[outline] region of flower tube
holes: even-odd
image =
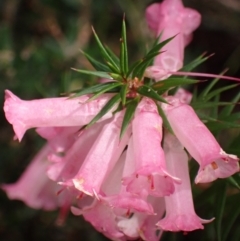
[[[124,110],[120,112],[116,113],[113,119],[109,124],[105,125],[98,137],[95,141],[93,145],[85,159],[79,171],[76,176],[72,180],[75,188],[91,196],[98,194],[100,191],[101,186],[108,173],[112,170],[127,144],[130,137],[131,132],[130,125],[122,138],[119,141],[122,119],[124,114]]]
[[[154,208],[154,214],[149,215],[145,213],[134,212],[132,216],[133,217],[123,219],[119,218],[118,224],[117,224],[120,230],[128,237],[132,239],[137,239],[135,238],[141,237],[142,240],[147,241],[159,241],[162,232],[157,232],[156,222],[162,217],[165,211],[164,198],[150,197],[149,196],[148,199],[149,204],[151,204]]]
[[[57,190],[60,188],[57,184],[50,180],[46,174],[46,170],[49,164],[47,157],[51,150],[50,145],[45,145],[33,159],[18,181],[13,184],[6,184],[2,185],[2,189],[6,192],[9,198],[21,200],[26,203],[29,207],[37,209],[52,210],[58,208],[60,199],[57,195]]]
[[[179,70],[183,65],[184,51],[184,47],[189,43],[191,39],[192,33],[200,24],[201,20],[201,15],[196,11],[192,9],[188,8],[184,8],[181,0],[166,0],[161,3],[155,3],[149,6],[146,10],[146,17],[149,27],[158,37],[161,33],[161,41],[165,40],[171,37],[175,36],[173,40],[166,44],[162,50],[165,51],[157,56],[154,61],[154,65],[159,67],[164,70],[175,71]]]
[[[196,214],[194,210],[191,188],[188,166],[188,157],[183,147],[177,139],[176,137],[170,134],[167,134],[164,139],[164,148],[166,159],[168,169],[177,177],[181,178],[182,182],[181,184],[175,185],[175,192],[170,196],[165,198],[166,212],[166,216],[161,220],[157,224],[157,226],[164,230],[176,232],[177,231],[192,231],[196,229],[203,229],[202,223],[209,221],[200,219]]]
[[[128,149],[122,155],[115,166],[112,172],[108,176],[105,181],[102,188],[104,191],[105,196],[99,196],[100,199],[105,201],[113,208],[116,215],[124,216],[128,218],[133,211],[141,212],[154,215],[153,207],[147,202],[147,194],[148,193],[144,192],[139,195],[132,193],[126,191],[126,186],[121,183],[121,179],[130,175],[135,171],[134,163],[133,146],[133,141],[131,137],[128,143]],[[122,184],[120,186],[116,184]]]
[[[67,181],[75,177],[84,161],[94,142],[97,138],[102,128],[106,125],[108,120],[106,120],[95,124],[89,128],[82,130],[79,134],[73,145],[69,149],[66,153],[66,155],[62,157],[62,159],[60,162],[54,163],[49,167],[47,172],[49,177],[53,180],[60,182],[61,182],[62,185],[67,185],[69,184],[64,182]],[[70,186],[73,186],[72,182],[70,182]]]
[[[178,98],[172,97],[168,97],[167,100],[169,104],[163,104],[163,109],[174,132],[178,139],[181,143],[188,151],[193,158],[199,163],[200,167],[197,175],[195,181],[197,183],[202,182],[200,183],[210,182],[218,178],[225,178],[230,176],[239,171],[238,158],[234,155],[229,155],[224,152],[214,137],[211,133],[198,117],[192,107],[188,105],[181,102]]]
[[[124,178],[123,184],[127,185],[127,191],[133,193],[140,194],[144,189],[149,195],[158,196],[162,196],[169,195],[174,192],[174,187],[173,182],[179,182],[180,180],[172,176],[167,172],[166,167],[164,153],[161,147],[162,135],[162,120],[157,111],[156,104],[152,100],[145,98],[141,102],[137,108],[134,119],[132,123],[133,135],[133,147],[135,166],[135,172],[131,176]]]
[[[50,98],[27,101],[21,100],[10,91],[6,89],[5,94],[5,98],[4,109],[7,120],[11,123],[20,142],[24,134],[27,129],[35,127],[62,126],[82,126],[88,124],[99,112],[107,102],[112,96],[112,94],[106,94],[92,101],[86,103],[86,102],[90,96],[83,96],[76,98],[69,99],[64,97],[60,98]],[[112,112],[110,110],[101,120],[112,117]]]

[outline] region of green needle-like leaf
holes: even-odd
[[[106,85],[104,89],[103,87],[101,91],[99,91],[90,98],[89,98],[87,102],[91,101],[95,99],[102,94],[113,89],[118,87],[122,85],[122,83],[116,82],[109,85]]]
[[[238,84],[235,84],[227,86],[220,88],[218,88],[218,89],[211,92],[206,96],[205,97],[206,102],[208,100],[209,100],[217,95],[218,95],[223,92],[229,90],[238,86],[240,85]]]
[[[209,116],[202,113],[198,112],[198,116],[203,120],[208,121],[204,124],[212,131],[218,131],[229,128],[240,128],[240,124],[236,123],[235,123],[232,121],[228,121],[217,119],[210,117]]]
[[[113,73],[109,73],[109,74],[112,78],[113,79],[117,81],[123,82],[123,77],[121,75]]]
[[[120,65],[120,61],[118,56],[107,46],[105,46],[105,48],[108,53],[114,61],[118,66]]]
[[[226,206],[231,208],[228,211],[227,223],[226,221],[224,224],[223,233],[222,237],[222,241],[225,241],[230,240],[228,237],[229,234],[234,224],[234,223],[239,216],[240,214],[240,209],[239,205],[240,201],[240,197],[239,193],[238,193],[229,198],[230,200],[231,198],[231,202],[228,202],[227,200]],[[239,240],[239,238],[234,239],[237,240]]]
[[[205,53],[201,55],[191,62],[183,67],[180,71],[181,73],[181,71],[184,72],[189,72],[195,68],[199,65],[201,64],[210,58],[213,55],[211,55],[204,57],[205,55]]]
[[[73,95],[69,97],[72,98],[73,98],[88,94],[97,93],[98,93],[107,88],[113,86],[115,86],[116,82],[106,82],[108,83],[99,84],[85,88],[82,89]]]
[[[113,79],[110,75],[110,73],[99,71],[91,71],[79,69],[71,68],[71,69],[80,73],[89,75],[94,76],[96,76],[102,78]]]
[[[120,93],[123,107],[124,105],[125,107],[126,102],[126,98],[128,87],[127,85],[123,85],[121,88]]]
[[[120,40],[121,42],[120,59],[120,63],[121,71],[123,75],[123,76],[127,76],[126,75],[128,71],[128,59],[127,42],[126,31],[125,16],[124,16],[122,24],[122,35]]]
[[[126,110],[123,120],[121,128],[120,136],[120,140],[122,138],[127,129],[127,128],[131,121],[133,117],[137,106],[139,101],[139,99],[134,99],[129,103],[127,105]]]
[[[232,101],[232,105],[227,106],[223,108],[219,115],[219,118],[222,118],[230,115],[232,112],[235,106],[233,103],[237,103],[240,99],[240,92],[232,99],[231,103]]]
[[[160,105],[156,102],[156,103],[158,110],[159,115],[162,117],[164,127],[172,134],[174,135],[174,133],[168,120],[165,114]]]
[[[104,59],[106,59],[106,61],[111,63],[111,64],[115,69],[116,73],[120,73],[120,71],[119,67],[112,57],[110,55],[108,52],[108,51],[104,46],[98,36],[94,29],[92,28],[93,29],[93,33],[96,40],[99,48],[102,54]]]
[[[144,96],[149,97],[153,99],[164,103],[169,103],[166,100],[157,93],[156,92],[154,89],[149,86],[142,85],[144,86],[139,87],[137,90],[138,93]]]
[[[154,57],[162,53],[160,51],[162,47],[163,47],[175,37],[176,36],[172,37],[155,45],[154,46],[142,59],[143,60],[138,61],[132,65],[129,71],[128,70],[127,76],[129,76],[132,72],[132,76],[133,78],[135,77],[142,78],[143,75],[145,70],[149,65],[153,61]]]
[[[140,61],[138,65],[137,64],[133,70],[132,75],[134,77],[139,77],[137,78],[141,79],[144,73],[146,68],[150,65],[154,58],[156,56],[162,53],[160,52],[152,52],[151,54],[147,55]]]
[[[111,98],[101,110],[87,125],[86,128],[90,127],[92,125],[95,123],[101,118],[109,111],[115,106],[113,105],[116,105],[120,100],[121,99],[120,94],[117,94]]]
[[[150,50],[147,55],[149,55],[155,52],[159,52],[161,49],[162,48],[174,38],[176,36],[172,36],[174,37],[171,37],[159,43]]]
[[[108,66],[101,63],[85,52],[80,50],[82,54],[86,55],[85,56],[95,69],[98,71],[110,72],[110,68]]]
[[[201,82],[201,81],[193,79],[187,79],[180,77],[171,77],[167,79],[154,83],[151,87],[155,90],[160,91],[164,91],[169,89],[170,88],[183,85],[189,84],[193,84]]]
[[[133,73],[133,71],[141,62],[142,64],[143,59],[141,59],[135,62],[135,63],[131,65],[126,76],[127,79],[131,74],[132,74],[133,79],[134,78],[133,74],[131,73]]]
[[[218,105],[214,105],[211,110],[210,115],[210,116],[214,118],[218,118],[218,110],[219,106]],[[214,98],[213,102],[218,103],[219,103],[220,97],[220,95],[216,95]],[[208,103],[207,101],[206,103]]]
[[[226,193],[227,185],[225,181],[222,181],[222,185],[221,185],[219,190],[216,191],[215,201],[215,205],[216,209],[215,210],[216,224],[216,228],[218,241],[221,241],[222,239],[221,227],[223,215],[223,212],[225,207],[226,197]]]
[[[214,86],[219,80],[219,78],[215,78],[214,80],[210,81],[210,83],[208,85],[202,92],[199,96],[198,99],[205,100],[206,97],[211,90]],[[222,75],[227,71],[225,70],[221,72],[220,75]]]
[[[209,108],[221,106],[230,106],[234,104],[235,103],[225,102],[215,102],[207,101],[209,102],[195,101],[197,102],[192,102],[191,105],[194,109],[200,109]]]
[[[227,180],[232,186],[240,190],[240,183],[233,177],[235,176],[230,176],[232,177],[228,177]]]

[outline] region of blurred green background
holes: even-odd
[[[129,50],[131,59],[135,60],[141,56],[147,43],[152,38],[145,23],[144,10],[152,1],[146,0],[94,0],[0,0],[0,102],[2,107],[4,100],[4,90],[9,89],[23,99],[28,99],[55,96],[91,84],[96,80],[72,71],[71,67],[88,69],[92,68],[78,49],[83,49],[97,57],[96,47],[91,30],[92,24],[102,40],[117,53],[119,52],[119,41],[123,12],[126,12]],[[226,67],[231,68],[227,74],[240,77],[240,0],[185,0],[184,5],[197,9],[202,15],[202,23],[200,27],[194,34],[194,39],[187,48],[185,60],[187,63],[205,51],[216,54],[199,68],[202,72],[219,73]],[[42,240],[61,241],[85,241],[108,240],[96,232],[80,218],[69,214],[65,225],[61,227],[57,226],[55,221],[59,212],[45,212],[28,208],[20,201],[10,201],[4,192],[0,190],[0,241],[38,241]],[[0,123],[0,183],[11,183],[16,181],[43,142],[33,130],[28,131],[21,143],[14,141],[12,128],[5,118],[1,110]],[[207,240],[212,241],[217,240],[214,224],[209,224],[204,231],[197,231],[187,235],[180,233],[176,235],[168,234],[163,235],[163,240]],[[198,214],[202,217],[209,217],[213,214],[214,200],[209,200],[204,204],[202,197],[198,196],[195,200]],[[232,235],[240,238],[239,228],[233,228]],[[225,96],[226,100],[239,89]],[[215,188],[221,188],[221,182],[217,182]]]

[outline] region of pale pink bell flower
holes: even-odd
[[[135,212],[130,218],[126,219],[119,219],[117,225],[119,228],[129,239],[134,240],[138,238],[140,238],[145,241],[159,241],[160,238],[162,234],[162,231],[157,231],[157,227],[156,224],[159,219],[161,219],[165,211],[165,209],[164,198],[149,197],[148,200],[149,204],[153,206],[155,214],[150,214]]]
[[[13,125],[13,128],[20,142],[26,130],[35,127],[40,127],[77,126],[82,126],[88,124],[99,112],[107,102],[114,95],[110,94],[105,94],[90,102],[86,102],[90,96],[82,96],[78,98],[74,98],[70,99],[65,97],[59,98],[48,98],[36,100],[26,101],[20,99],[16,96],[10,91],[6,89],[5,94],[5,98],[4,109],[7,120]],[[101,120],[109,118],[112,116],[112,112],[110,110]],[[111,110],[113,111],[118,106],[116,106]]]
[[[195,10],[188,8],[184,7],[181,0],[166,0],[161,3],[155,3],[149,6],[146,10],[146,19],[149,27],[155,34],[157,36],[161,35],[160,41],[162,41],[174,36],[174,39],[164,46],[161,51],[165,51],[157,56],[154,61],[154,65],[159,67],[164,70],[169,71],[176,71],[183,67],[184,50],[185,46],[191,41],[192,36],[192,32],[200,25],[201,19],[201,15]]]
[[[122,179],[127,176],[133,173],[135,170],[132,147],[133,143],[132,136],[129,141],[127,150],[121,156],[114,168],[105,181],[102,188],[104,191],[105,196],[99,196],[100,199],[106,201],[110,207],[112,207],[116,215],[122,215],[128,217],[131,213],[136,211],[145,213],[150,214],[154,214],[153,208],[147,201],[147,192],[141,192],[141,194],[137,194],[131,193],[126,191],[126,186],[122,184]]]
[[[77,173],[85,159],[92,146],[94,142],[98,136],[102,128],[106,125],[108,120],[105,120],[95,124],[89,128],[82,130],[79,134],[79,132],[73,135],[75,140],[71,147],[68,148],[65,154],[61,158],[58,162],[53,162],[49,167],[47,171],[49,178],[62,184],[67,181],[74,177]],[[68,128],[73,128],[71,127],[65,127]]]
[[[113,119],[106,125],[102,129],[90,150],[78,172],[72,181],[76,189],[83,192],[88,195],[93,196],[100,192],[102,183],[110,172],[111,172],[114,166],[117,162],[127,144],[131,134],[131,130],[130,125],[128,128],[123,137],[120,139],[121,124],[125,111],[120,111],[114,115]]]
[[[51,152],[51,148],[47,143],[38,153],[33,159],[27,168],[16,183],[10,184],[5,184],[1,186],[2,188],[7,194],[9,198],[14,199],[20,200],[27,204],[30,207],[36,209],[53,210],[58,208],[61,204],[61,197],[57,196],[57,191],[59,190],[59,186],[56,183],[49,179],[46,173],[47,168],[49,165],[47,158],[48,154]]]
[[[158,196],[163,196],[172,194],[174,191],[174,182],[180,182],[179,178],[176,178],[169,173],[166,168],[164,153],[161,147],[162,135],[162,120],[157,111],[156,104],[152,100],[147,98],[143,98],[139,104],[135,113],[135,116],[132,123],[133,139],[133,148],[135,167],[135,172],[130,176],[124,178],[123,183],[125,185],[127,185],[127,191],[132,193],[141,194],[142,190],[146,190],[149,195]]]
[[[175,176],[179,177],[183,183],[175,185],[175,192],[171,195],[165,197],[166,212],[166,216],[157,223],[157,226],[164,230],[175,232],[178,231],[192,231],[196,229],[203,229],[202,223],[206,223],[212,221],[203,220],[199,218],[196,214],[194,210],[192,194],[188,166],[188,157],[183,147],[176,137],[168,133],[164,136],[164,148],[168,170],[172,172]]]
[[[200,167],[197,175],[195,181],[197,183],[201,182],[203,183],[212,181],[218,178],[225,178],[230,176],[239,171],[239,167],[238,160],[237,156],[227,154],[223,151],[218,143],[212,134],[199,118],[191,106],[181,102],[178,98],[170,96],[166,98],[169,104],[163,104],[163,109],[174,132],[174,133],[183,146],[184,146],[193,158],[199,163]]]

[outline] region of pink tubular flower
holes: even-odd
[[[92,127],[81,131],[77,136],[75,141],[71,147],[69,148],[64,156],[62,156],[60,161],[53,163],[49,167],[47,172],[50,179],[55,180],[53,181],[63,182],[68,180],[72,178],[76,175],[94,142],[98,136],[101,130],[104,126],[106,123],[106,121],[102,121],[102,122],[94,124]]]
[[[132,125],[133,131],[133,149],[135,165],[135,172],[129,177],[124,178],[124,184],[127,185],[127,191],[130,192],[140,194],[144,189],[151,195],[158,196],[162,196],[169,195],[174,192],[174,188],[173,181],[180,181],[180,180],[170,175],[166,170],[165,160],[164,153],[161,147],[162,135],[162,120],[157,111],[156,104],[151,100],[146,98],[141,101],[142,102],[138,105]]]
[[[41,150],[34,158],[30,164],[17,182],[13,184],[6,184],[2,185],[2,189],[5,190],[9,198],[21,200],[27,204],[30,208],[49,210],[53,210],[59,207],[59,198],[57,195],[57,191],[59,188],[57,184],[50,180],[46,174],[46,170],[49,164],[47,160],[47,155],[50,153],[51,149],[49,145],[45,145]]]
[[[167,165],[168,169],[175,175],[182,179],[182,183],[175,186],[175,191],[170,197],[165,197],[166,211],[166,216],[156,224],[162,229],[175,232],[178,231],[192,231],[196,229],[204,229],[201,223],[208,222],[207,220],[203,220],[199,218],[196,214],[194,210],[190,181],[188,167],[188,157],[182,146],[175,136],[167,134],[164,139],[164,149],[166,157]]]
[[[191,101],[193,96],[192,93],[191,93],[188,91],[182,88],[178,88],[178,89],[174,95],[174,97],[178,98],[182,103],[190,104]]]
[[[177,98],[173,97],[168,97],[167,100],[169,104],[164,104],[163,107],[165,113],[175,134],[181,143],[188,151],[193,158],[199,163],[200,167],[197,176],[195,180],[196,183],[203,182],[210,182],[218,178],[225,178],[234,174],[239,171],[238,158],[234,155],[229,155],[224,152],[214,137],[211,133],[198,117],[194,111],[191,106],[183,103]]]
[[[147,197],[145,193],[141,193],[141,195],[136,194],[127,192],[126,186],[117,184],[121,184],[122,177],[128,176],[134,172],[134,166],[132,148],[133,143],[132,142],[132,136],[129,141],[128,146],[127,152],[125,151],[120,158],[115,166],[113,170],[104,183],[102,188],[105,195],[98,197],[108,203],[109,206],[113,208],[115,214],[119,215],[123,215],[128,217],[133,211],[141,212],[154,215],[153,207],[146,201]]]
[[[90,223],[91,223],[94,228],[112,240],[121,241],[126,241],[125,235],[118,229],[116,222],[116,216],[113,212],[112,208],[109,207],[106,203],[99,201],[95,199],[95,200],[91,206],[87,207],[82,210],[79,209],[74,207],[71,208],[73,214],[76,215],[83,215],[84,219]]]
[[[79,127],[75,126],[73,127],[42,127],[36,128],[36,132],[43,138],[47,140],[52,149],[52,151],[63,156],[67,150],[71,147],[77,138],[79,129]]]
[[[161,41],[165,40],[171,37],[175,36],[173,40],[168,43],[162,50],[166,52],[160,54],[155,58],[154,65],[159,67],[165,70],[176,71],[183,67],[184,48],[191,40],[192,36],[192,32],[200,25],[201,19],[201,15],[196,11],[192,9],[188,8],[184,8],[181,0],[166,0],[161,3],[155,3],[149,6],[146,11],[146,17],[149,27],[157,36],[162,33],[161,37]]]
[[[120,156],[126,146],[130,136],[131,132],[129,127],[125,134],[119,142],[122,119],[124,114],[124,110],[115,114],[111,122],[107,125],[105,125],[98,137],[95,141],[76,176],[72,180],[73,184],[78,190],[83,192],[88,195],[92,196],[99,193],[103,182],[107,175],[113,168]]]
[[[148,200],[150,204],[154,207],[154,210],[155,214],[149,215],[145,213],[141,213],[135,212],[131,217],[127,219],[122,218],[124,219],[119,218],[119,220],[117,224],[118,228],[130,239],[137,239],[139,236],[142,240],[147,241],[159,241],[162,232],[157,232],[156,222],[163,216],[165,209],[164,201],[163,198],[149,197]]]
[[[102,95],[99,98],[87,103],[86,102],[90,96],[82,96],[78,98],[49,98],[38,100],[24,101],[20,99],[7,89],[5,92],[5,98],[4,109],[7,120],[13,125],[13,128],[20,142],[24,134],[27,129],[35,127],[62,126],[82,126],[89,123],[93,117],[95,117],[102,108],[112,96],[111,94]],[[110,118],[112,114],[110,110],[102,119]]]

